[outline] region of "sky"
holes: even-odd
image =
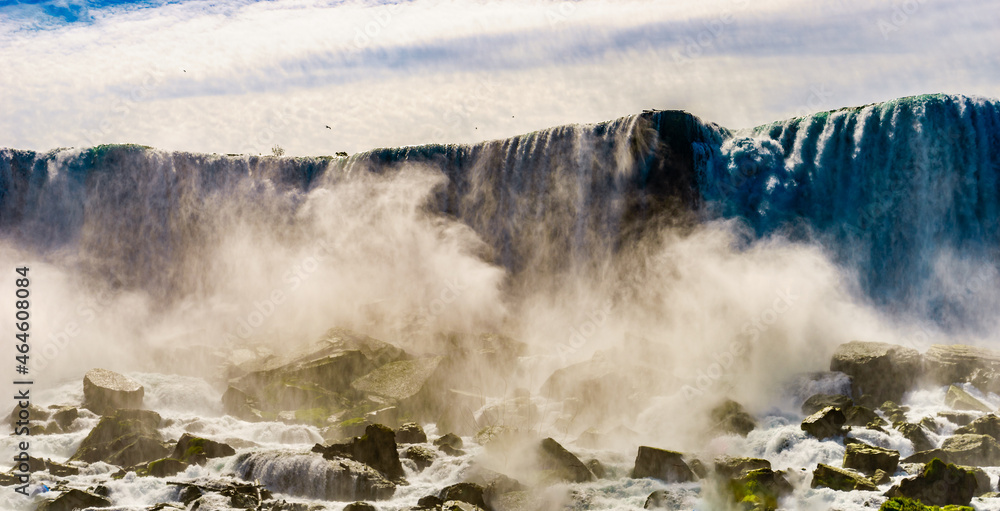
[[[213,153],[269,154],[277,144],[289,155],[329,155],[381,147],[438,143],[475,143],[565,124],[599,122],[652,109],[681,109],[730,128],[742,128],[813,112],[935,92],[1000,97],[1000,2],[988,0],[907,0],[903,1],[803,0],[510,0],[478,1],[416,0],[405,2],[291,0],[207,0],[138,2],[68,0],[12,2],[0,2],[0,146],[43,151],[61,147],[85,147],[106,143],[137,143],[161,149]]]

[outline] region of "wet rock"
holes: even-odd
[[[580,483],[594,480],[594,475],[580,459],[550,437],[541,441],[539,452],[539,464],[541,469],[551,471],[554,476],[564,481]]]
[[[959,387],[954,385],[950,385],[947,391],[945,399],[945,404],[950,407],[957,410],[965,410],[989,413],[993,411],[991,407],[983,403]]]
[[[376,507],[369,503],[359,501],[349,504],[345,507],[343,511],[377,511]]]
[[[978,496],[982,495],[991,491],[991,478],[982,468],[969,466],[957,465],[961,469],[972,473],[976,479],[977,485],[973,495]]]
[[[870,479],[872,483],[878,486],[887,483],[891,480],[891,474],[890,474],[880,469],[875,471],[874,475]]]
[[[853,401],[849,396],[838,394],[815,394],[806,399],[801,408],[803,414],[807,416],[815,413],[829,406],[846,410],[854,405]]]
[[[948,438],[943,443],[941,448],[925,450],[918,452],[903,461],[907,463],[926,463],[935,458],[939,458],[947,463],[975,466],[1000,466],[1000,445],[991,437],[985,435],[959,434]]]
[[[423,443],[427,442],[427,437],[420,425],[414,422],[407,422],[400,426],[396,433],[396,441],[399,443],[409,444],[416,443]]]
[[[936,416],[944,418],[949,421],[958,426],[965,426],[973,422],[978,416],[978,414],[967,412],[958,412],[947,411],[943,412],[938,412]]]
[[[223,410],[227,414],[245,421],[254,422],[263,420],[262,412],[258,408],[256,401],[247,393],[233,386],[229,386],[222,397]]]
[[[175,459],[200,465],[204,465],[207,459],[214,458],[231,456],[235,454],[236,450],[224,443],[198,437],[185,433],[178,441],[171,457]]]
[[[354,438],[350,443],[334,444],[325,447],[318,445],[312,451],[322,453],[325,459],[348,458],[361,462],[379,471],[391,480],[403,480],[404,474],[399,458],[393,430],[385,426],[376,424],[367,427],[364,436]]]
[[[62,431],[70,431],[73,423],[79,416],[79,411],[77,408],[70,406],[60,407],[53,412],[51,417],[52,421],[58,425]]]
[[[71,511],[90,508],[111,507],[111,502],[107,499],[95,494],[77,489],[69,489],[54,499],[45,501],[37,507],[37,511]]]
[[[417,509],[424,510],[440,509],[440,508],[445,502],[435,495],[430,495],[420,498],[417,503],[418,506]]]
[[[445,357],[438,356],[396,361],[383,365],[358,378],[351,383],[351,388],[358,392],[374,395],[395,403],[407,413],[418,414],[418,418],[424,415],[427,410],[436,410],[436,393],[440,386],[439,382],[444,377],[441,365]]]
[[[177,459],[169,458],[165,458],[151,462],[147,465],[143,475],[147,475],[161,478],[175,475],[180,472],[184,471],[188,467],[188,463]]]
[[[879,406],[879,410],[886,414],[890,422],[894,424],[902,422],[906,422],[906,413],[910,409],[907,407],[902,407],[891,401],[885,401]]]
[[[57,477],[65,477],[77,475],[79,474],[79,468],[71,465],[55,462],[49,459],[45,459],[45,469],[48,470],[51,475]]]
[[[830,370],[843,372],[852,378],[852,390],[855,398],[868,394],[879,402],[887,400],[899,401],[904,393],[912,388],[922,368],[922,360],[920,354],[914,349],[885,343],[852,341],[838,347],[831,360]]]
[[[442,489],[438,496],[443,502],[454,501],[465,502],[486,510],[490,509],[487,505],[484,499],[484,493],[485,489],[482,486],[472,483],[463,482],[446,487]]]
[[[1000,418],[993,414],[990,414],[974,420],[959,428],[955,432],[955,434],[968,434],[989,435],[1000,443]]]
[[[905,422],[897,422],[894,427],[897,430],[908,440],[912,443],[915,451],[922,451],[931,449],[935,446],[928,436],[924,428],[917,424]]]
[[[756,420],[745,409],[742,405],[734,401],[728,399],[723,402],[711,410],[710,415],[713,425],[714,430],[726,433],[733,433],[744,437],[756,427]]]
[[[888,474],[893,474],[898,466],[900,456],[898,451],[886,449],[861,443],[855,443],[847,445],[843,464],[844,468],[856,470],[866,475],[872,475],[881,470]]]
[[[776,472],[770,469],[763,468],[744,473],[738,478],[732,480],[727,484],[727,489],[734,504],[744,505],[755,511],[774,511],[778,509],[778,501],[783,497],[791,493],[793,488],[781,472]]]
[[[644,478],[648,477],[658,479],[670,483],[694,481],[696,476],[685,462],[682,453],[640,445],[631,476],[633,478]]]
[[[939,385],[948,385],[956,383],[972,383],[985,392],[995,392],[1000,389],[1000,352],[972,346],[962,345],[932,345],[923,356],[925,373],[928,380],[932,383]]]
[[[834,467],[820,463],[814,471],[811,486],[813,488],[825,487],[840,491],[852,491],[856,490],[871,491],[877,490],[877,487],[868,479],[861,474],[852,471]]]
[[[846,419],[845,426],[860,427],[872,429],[888,425],[889,424],[875,412],[869,408],[862,406],[853,406],[844,410],[844,414]]]
[[[130,409],[116,411],[112,414],[104,416],[83,441],[75,454],[70,460],[91,463],[102,461],[112,464],[126,467],[141,464],[168,456],[170,448],[165,446],[157,429],[163,420],[155,411]]]
[[[432,465],[436,455],[430,449],[420,446],[413,445],[407,448],[404,452],[404,457],[413,460],[419,472]]]
[[[765,459],[745,457],[720,457],[715,460],[714,466],[716,474],[721,478],[728,479],[737,478],[750,471],[761,469],[771,469],[771,462]]]
[[[644,504],[644,509],[679,509],[679,503],[674,495],[665,490],[658,490],[651,493],[647,498]]]
[[[589,459],[585,464],[587,468],[591,471],[597,479],[604,479],[607,473],[605,467],[599,460],[595,459]]]
[[[891,489],[885,495],[891,498],[903,497],[919,501],[924,504],[935,506],[957,505],[966,506],[970,503],[977,486],[975,475],[952,464],[946,464],[938,459],[932,459],[925,467],[922,473],[913,478],[905,479]]]
[[[137,409],[142,407],[144,392],[144,388],[137,382],[125,376],[110,370],[97,368],[87,372],[83,380],[84,400],[84,407],[100,415],[105,415],[120,409]]]
[[[844,433],[843,427],[846,422],[846,418],[843,412],[838,408],[827,406],[827,407],[811,415],[804,420],[801,425],[801,429],[807,433],[821,440],[840,435]]]
[[[458,436],[452,433],[448,433],[434,440],[433,444],[438,447],[445,446],[451,447],[453,449],[460,449],[464,447],[464,443],[462,439]]]

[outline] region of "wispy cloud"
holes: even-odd
[[[0,145],[34,149],[113,142],[136,142],[169,149],[215,152],[266,152],[276,142],[293,154],[328,154],[384,146],[439,142],[477,142],[565,123],[598,121],[652,108],[682,108],[733,128],[797,114],[818,85],[829,93],[830,107],[879,101],[903,95],[937,91],[1000,96],[1000,36],[988,21],[1000,18],[1000,5],[982,0],[909,0],[895,4],[832,0],[816,2],[725,0],[672,2],[587,0],[573,2],[514,0],[507,2],[420,0],[394,3],[281,0],[269,2],[227,1],[152,2],[143,4],[67,2],[21,3],[0,7],[0,109]]]

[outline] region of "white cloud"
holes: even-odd
[[[1000,5],[982,0],[906,0],[895,4],[829,0],[815,2],[727,0],[673,2],[589,0],[573,2],[515,0],[506,2],[418,0],[396,4],[279,0],[272,2],[183,2],[142,8],[77,4],[86,16],[75,22],[19,7],[0,9],[0,110],[0,145],[33,149],[132,141],[167,149],[213,152],[266,152],[277,142],[293,154],[320,154],[425,142],[475,142],[567,123],[599,121],[652,108],[682,108],[723,125],[737,128],[806,112],[930,91],[1000,96],[1000,36],[988,22],[1000,18]]]

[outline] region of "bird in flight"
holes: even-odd
[[[331,129],[332,130],[331,126],[328,125],[324,126],[328,129]]]

